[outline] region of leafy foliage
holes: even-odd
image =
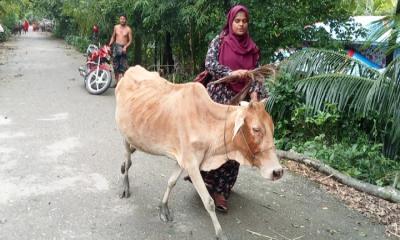
[[[300,93],[293,90],[294,80],[287,74],[279,76],[275,84],[271,84],[268,86],[272,96],[278,95],[269,111],[274,117],[276,123],[275,130],[276,145],[280,149],[289,150],[291,149],[321,160],[333,167],[351,176],[380,186],[392,184],[396,171],[400,170],[400,162],[384,157],[382,150],[383,145],[380,138],[373,138],[384,133],[379,130],[379,122],[375,120],[380,116],[376,113],[366,118],[358,114],[349,115],[344,112],[339,110],[336,104],[324,103],[325,107],[323,111],[319,110],[313,111],[312,106],[305,104],[305,100]]]
[[[111,0],[74,0],[70,1],[54,0],[35,0],[33,6],[36,14],[48,18],[53,18],[57,21],[58,36],[73,35],[83,37],[89,37],[91,28],[96,22],[100,27],[100,38],[103,43],[107,42],[120,13],[126,13],[128,17],[128,23],[133,27],[135,39],[133,48],[135,52],[130,51],[130,61],[135,58],[135,62],[144,65],[163,64],[170,63],[173,54],[175,64],[180,64],[185,73],[195,74],[203,68],[204,60],[209,41],[218,34],[225,22],[225,15],[232,5],[236,4],[240,1],[230,0],[219,1],[203,0],[194,1],[190,0],[179,1],[175,0],[127,0],[123,1]],[[317,30],[311,25],[318,21],[330,21],[333,25],[337,26],[346,22],[350,14],[346,0],[317,0],[293,1],[289,0],[275,1],[246,0],[240,2],[249,8],[251,17],[250,24],[250,33],[262,51],[262,62],[269,62],[269,57],[278,47],[297,46],[301,45],[306,35],[318,39]],[[311,26],[304,30],[307,25]],[[169,49],[173,50],[169,53]]]
[[[83,37],[76,36],[70,35],[69,35],[65,37],[66,42],[71,45],[75,46],[80,52],[85,52],[88,46],[91,42],[90,39]]]
[[[5,41],[10,37],[11,33],[9,29],[5,26],[2,28],[4,29],[4,33],[0,33],[0,42],[4,42]]]
[[[290,74],[285,73],[281,73],[277,76],[277,80],[273,82],[268,81],[266,87],[268,91],[267,111],[272,115],[273,119],[278,120],[289,119],[293,111],[298,107],[302,105],[303,99],[302,95],[296,91],[295,84]]]
[[[351,0],[349,1],[349,5],[353,10],[353,14],[358,15],[370,15],[375,16],[386,15],[390,15],[393,13],[393,9],[394,9],[397,2],[397,0],[372,0],[374,1],[368,0]]]
[[[282,65],[281,70],[294,76],[293,81],[298,91],[304,94],[306,103],[312,107],[312,113],[327,107],[326,102],[336,104],[339,110],[352,114],[359,114],[366,118],[372,114],[377,113],[379,114],[377,121],[382,123],[382,128],[385,133],[381,137],[385,143],[385,150],[388,155],[393,157],[400,151],[400,113],[398,109],[400,102],[399,70],[400,64],[399,58],[392,62],[382,74],[340,53],[313,49],[306,49],[295,55]]]
[[[18,0],[19,1],[3,0],[5,1],[0,1],[0,23],[1,23],[7,27],[7,28],[12,29],[21,16],[21,12],[24,6],[25,2],[26,1]]]
[[[400,163],[382,156],[382,144],[374,144],[367,140],[367,137],[360,137],[355,141],[348,140],[332,144],[327,144],[325,139],[327,135],[321,134],[311,140],[303,142],[292,147],[293,150],[297,151],[324,161],[324,162],[338,170],[358,179],[380,186],[383,186],[392,184],[396,173],[400,168]]]

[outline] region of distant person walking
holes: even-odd
[[[127,48],[131,45],[132,41],[132,32],[131,28],[127,24],[127,19],[125,15],[120,15],[119,20],[119,24],[114,26],[114,30],[111,38],[109,44],[112,48],[113,56],[113,66],[115,75],[116,85],[119,81],[128,67],[127,56]]]
[[[99,42],[99,26],[96,24],[94,24],[92,28],[92,42],[96,44]]]
[[[26,19],[23,24],[23,27],[24,33],[28,32],[29,28],[29,23]]]

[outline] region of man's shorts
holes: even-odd
[[[114,44],[113,49],[113,64],[114,72],[117,73],[123,73],[127,70],[128,66],[127,55],[124,53],[122,51],[123,46],[119,44]]]

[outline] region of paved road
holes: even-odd
[[[173,161],[140,153],[134,156],[134,162],[130,172],[132,197],[128,199],[120,199],[118,195],[121,182],[119,170],[123,155],[122,141],[114,124],[114,88],[99,96],[89,95],[85,90],[77,69],[85,58],[63,42],[52,38],[48,34],[31,32],[0,46],[0,240],[27,239],[146,239],[150,240],[169,239],[214,239],[214,234],[210,219],[192,186],[188,182],[179,181],[173,192],[170,204],[175,216],[174,222],[165,224],[159,220],[157,207],[165,189],[167,180],[173,166]],[[238,181],[230,200],[230,213],[219,215],[220,223],[230,239],[268,239],[250,234],[247,230],[267,235],[279,240],[290,239],[318,240],[323,239],[384,239],[384,227],[375,223],[348,208],[307,179],[287,173],[282,180],[274,183],[264,181],[255,170],[242,168]]]

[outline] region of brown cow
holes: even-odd
[[[168,206],[168,200],[170,192],[175,185],[183,170],[187,171],[211,218],[215,229],[217,239],[226,239],[216,216],[214,202],[210,195],[200,174],[200,170],[208,171],[217,168],[229,159],[234,159],[242,165],[254,166],[260,169],[263,177],[273,180],[279,179],[283,174],[283,170],[278,161],[273,140],[273,122],[270,116],[265,110],[265,104],[258,102],[252,102],[246,106],[232,106],[224,105],[213,102],[202,85],[197,83],[173,84],[162,78],[155,72],[150,72],[139,66],[135,66],[128,69],[116,89],[116,122],[125,141],[126,159],[120,168],[124,175],[122,197],[129,197],[129,186],[128,171],[131,164],[131,154],[137,150],[156,155],[161,155],[176,159],[177,163],[176,168],[168,181],[168,186],[162,200],[160,211],[160,218],[164,221],[172,221]]]

